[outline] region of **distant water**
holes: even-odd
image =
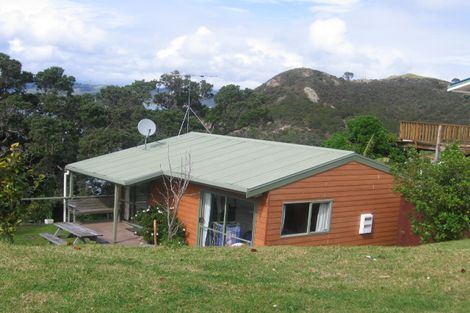
[[[100,90],[108,85],[88,84],[79,82],[74,84],[74,94],[78,95],[85,94],[97,94]],[[213,97],[202,100],[202,104],[210,108],[214,108],[216,104]],[[36,85],[33,83],[26,83],[26,93],[36,93],[37,91]],[[160,110],[162,107],[155,103],[144,103],[144,105],[147,109],[154,110]],[[156,89],[151,92],[151,95],[155,95],[158,92],[165,92],[164,88],[159,90]],[[219,90],[213,90],[214,96]]]
[[[106,85],[87,84],[85,83],[75,83],[74,86],[74,94],[78,95],[83,94],[94,94],[98,93],[100,89],[106,86]],[[26,86],[26,92],[29,93],[35,93],[37,92],[37,88],[35,83],[27,83]]]

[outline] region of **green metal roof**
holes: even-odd
[[[171,164],[173,176],[181,175],[181,164],[187,154],[191,157],[191,181],[202,184],[243,193],[248,197],[256,196],[264,192],[352,161],[357,161],[387,172],[389,167],[348,151],[252,139],[191,132],[190,133],[147,144],[147,150],[140,146],[69,164],[65,167],[70,171],[106,180],[121,185],[132,185],[169,174],[169,164]]]

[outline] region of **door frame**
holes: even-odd
[[[199,193],[199,203],[198,214],[197,227],[196,246],[200,247],[204,247],[201,242],[203,228],[201,226],[201,220],[203,217],[203,210],[202,206],[203,202],[203,193],[209,193],[220,196],[225,197],[224,206],[224,226],[225,228],[227,213],[227,198],[234,198],[236,199],[250,202],[253,206],[252,231],[251,245],[255,245],[254,244],[256,233],[256,222],[258,201],[254,199],[250,199],[237,196],[231,193],[210,189],[201,189]]]

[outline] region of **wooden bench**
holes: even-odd
[[[67,245],[67,241],[64,240],[53,234],[47,233],[40,233],[39,235],[47,240],[51,243],[57,245]]]
[[[75,222],[77,216],[81,215],[102,214],[113,214],[113,196],[105,197],[86,198],[71,200],[68,202],[68,206],[69,212],[73,213],[73,221]]]

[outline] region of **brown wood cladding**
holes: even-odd
[[[186,231],[186,237],[188,245],[193,246],[197,246],[197,237],[200,201],[200,195],[201,191],[205,187],[195,184],[189,184],[188,188],[181,201],[180,207],[178,212],[178,216],[181,222],[185,225]],[[267,194],[256,199],[256,214],[255,221],[256,225],[255,234],[255,245],[261,246],[265,244],[267,219],[268,213]],[[153,183],[150,195],[150,203],[153,204],[162,202],[160,191],[162,187],[161,181],[157,181]],[[216,191],[220,193],[233,196],[240,197],[232,193],[221,191]]]
[[[276,189],[269,192],[267,199],[269,209],[265,228],[266,234],[265,245],[330,245],[334,244],[351,245],[392,245],[397,244],[398,224],[400,213],[400,196],[392,192],[393,177],[389,174],[356,162],[352,162],[347,164]],[[311,200],[333,200],[330,230],[328,233],[304,235],[282,238],[280,235],[283,203],[294,201],[309,201]],[[373,233],[368,235],[358,235],[359,221],[361,213],[374,213]]]
[[[266,194],[256,200],[256,215],[255,220],[256,218],[255,225],[256,225],[254,241],[254,245],[261,246],[265,245],[266,239],[267,226],[268,210],[269,209],[268,202],[268,198]]]
[[[284,186],[271,191],[256,199],[256,224],[254,244],[258,246],[269,245],[392,245],[398,244],[398,229],[400,213],[400,196],[392,192],[393,177],[389,174],[356,162],[352,162],[347,164]],[[333,200],[330,232],[321,234],[300,235],[281,239],[280,232],[282,213],[282,206],[286,201]],[[201,190],[205,187],[195,184],[190,184],[186,193],[183,197],[178,214],[181,221],[185,225],[188,245],[197,246],[198,219]],[[374,213],[373,233],[368,235],[358,235],[359,219],[361,213]],[[151,203],[161,202],[160,192],[161,182],[157,181],[153,185],[151,193]]]
[[[200,194],[201,187],[198,185],[190,184],[186,192],[181,200],[180,207],[178,213],[178,217],[185,226],[186,232],[186,238],[188,245],[195,246],[197,242],[198,221]],[[151,190],[150,197],[150,203],[152,204],[161,203],[161,196],[160,191],[162,187],[161,181],[156,181],[153,185]]]

